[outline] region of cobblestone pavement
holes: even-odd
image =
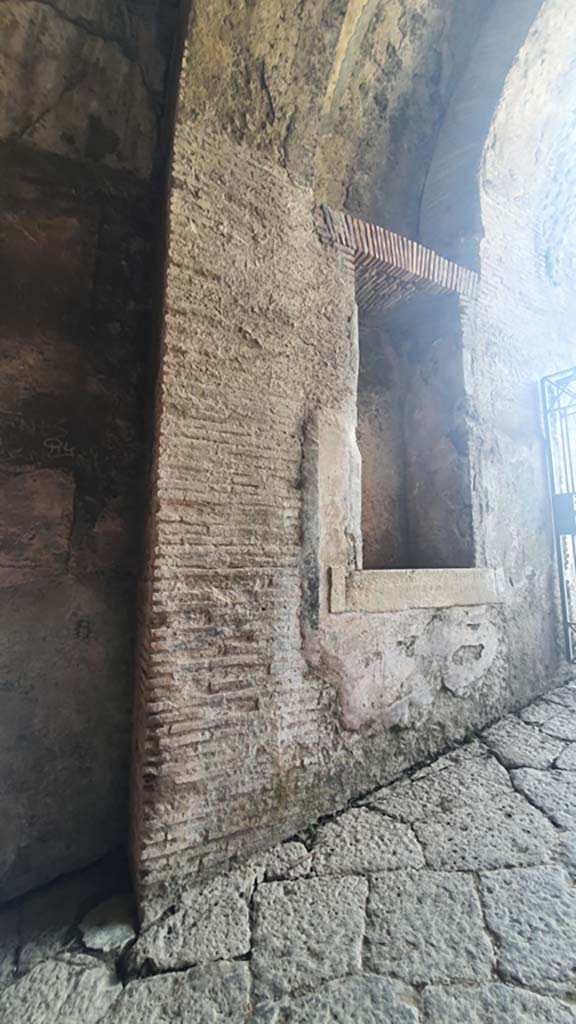
[[[134,936],[130,894],[118,892],[117,873],[106,863],[44,889],[0,913],[0,1020],[16,1024],[237,1024],[527,1024],[567,1024],[576,1019],[576,683],[572,683],[497,723],[472,742],[356,802],[353,807],[263,857],[190,893],[184,904]]]

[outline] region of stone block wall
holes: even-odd
[[[150,281],[150,222],[141,197],[105,197],[85,187],[81,200],[69,187],[65,170],[27,155],[6,162],[0,202],[0,261],[8,286],[0,315],[4,371],[1,383],[0,487],[6,527],[0,557],[2,637],[1,684],[3,694],[2,737],[2,894],[6,896],[95,858],[120,841],[125,833],[129,745],[131,636],[140,540],[145,454],[146,364],[150,339],[139,297]]]
[[[140,563],[148,433],[152,414],[151,376],[157,320],[157,247],[160,240],[161,205],[159,136],[175,7],[144,2],[5,2],[0,5],[0,163],[0,275],[3,283],[0,316],[0,495],[4,526],[0,548],[0,818],[0,900],[94,860],[125,840],[127,834],[134,621],[137,576]]]

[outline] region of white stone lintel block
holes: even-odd
[[[348,571],[343,567],[332,567],[330,573],[330,609],[332,613],[353,612],[379,613],[404,611],[412,609],[497,604],[503,602],[503,585],[500,571],[488,568],[459,568]]]

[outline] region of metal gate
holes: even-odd
[[[550,488],[551,486],[556,549],[557,554],[567,655],[569,661],[576,662],[576,367],[542,379],[542,396],[547,442]]]

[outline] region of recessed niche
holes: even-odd
[[[362,524],[364,569],[453,568],[474,566],[474,556],[466,416],[459,300],[456,295],[420,294],[383,312],[359,315],[360,369],[358,387],[358,443],[362,460]]]

